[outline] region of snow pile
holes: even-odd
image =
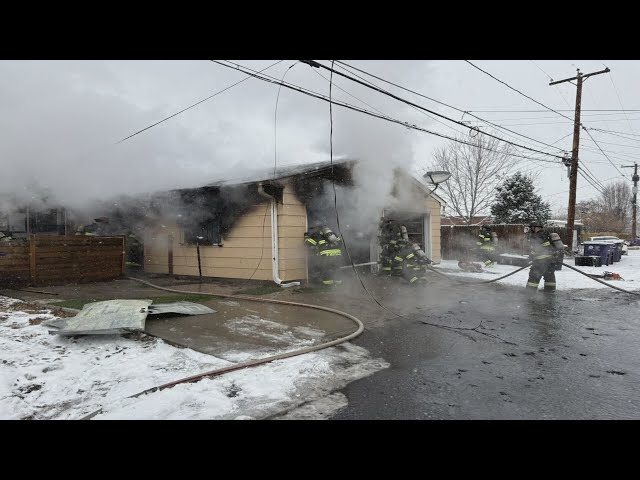
[[[371,374],[389,365],[382,360],[370,358],[366,350],[347,343],[319,351],[233,372],[191,384],[185,384],[132,399],[124,398],[148,388],[192,375],[232,365],[227,361],[186,348],[173,347],[160,339],[142,334],[124,337],[117,335],[66,337],[48,334],[48,329],[39,324],[43,321],[55,318],[48,310],[37,310],[21,301],[0,296],[0,419],[78,419],[102,407],[103,413],[94,418],[127,419],[227,419],[266,418],[287,410],[294,419],[296,407],[320,400],[354,380]],[[322,418],[330,407],[325,407],[315,418]],[[332,405],[334,409],[345,405],[343,400]],[[272,354],[298,349],[297,345]],[[241,327],[248,328],[251,323],[245,321]]]

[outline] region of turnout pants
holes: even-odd
[[[555,264],[549,260],[543,261],[534,261],[532,265],[526,287],[537,291],[541,278],[544,278],[544,291],[556,291]]]
[[[489,247],[481,247],[478,250],[478,255],[479,259],[483,264],[484,266],[488,266],[496,262],[497,260],[495,252],[495,248]]]
[[[333,255],[333,256],[317,254],[309,257],[309,276],[311,282],[317,285],[338,285],[343,282],[338,278],[339,268],[343,265],[343,261],[341,255]]]

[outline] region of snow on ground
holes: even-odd
[[[602,274],[606,271],[618,273],[624,280],[612,280],[607,283],[631,291],[640,290],[640,250],[630,250],[628,255],[623,255],[621,261],[603,267],[575,267],[573,258],[566,258],[564,262],[588,274]],[[434,267],[448,274],[471,277],[481,280],[490,280],[517,270],[518,267],[507,265],[496,265],[486,268],[486,273],[473,273],[463,272],[457,265],[457,260],[443,260],[440,264]],[[557,290],[584,289],[590,288],[599,289],[604,289],[608,287],[563,266],[561,271],[556,271]],[[529,273],[529,268],[497,282],[499,283],[515,285],[525,287]],[[542,288],[544,280],[542,279],[538,288]]]
[[[324,418],[331,412],[344,406],[346,401],[343,396],[331,393],[352,381],[390,366],[383,359],[371,359],[366,349],[347,343],[330,348],[229,373],[190,384],[181,384],[172,388],[131,399],[124,398],[148,388],[199,373],[228,366],[230,362],[186,348],[174,347],[157,338],[144,335],[101,335],[69,337],[48,334],[48,329],[38,323],[55,317],[47,310],[33,310],[21,301],[0,296],[0,419],[78,419],[102,407],[104,412],[95,419],[262,419],[288,411],[286,418]],[[262,328],[258,318],[240,319],[238,323],[241,328]],[[298,349],[299,345],[271,354]]]

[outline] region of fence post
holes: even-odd
[[[122,238],[123,242],[122,249],[122,262],[121,271],[122,275],[126,275],[126,268],[127,248],[127,236],[123,234]]]
[[[30,275],[32,284],[36,285],[38,280],[37,277],[36,251],[36,242],[34,234],[30,234],[29,238],[30,258]]]
[[[173,243],[174,239],[173,235],[168,235],[168,259],[167,257],[168,265],[168,274],[172,275],[173,273]]]

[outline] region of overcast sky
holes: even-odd
[[[252,78],[183,113],[116,146],[117,141],[246,77],[241,73],[208,61],[1,61],[0,66],[0,157],[2,161],[0,191],[30,196],[33,191],[48,190],[58,200],[79,207],[91,199],[202,184],[251,169],[274,165],[274,116],[278,86]],[[568,83],[549,87],[550,77],[556,80],[574,76],[578,67],[584,74],[610,67],[611,73],[591,77],[584,83],[582,125],[619,133],[590,132],[615,166],[633,163],[640,141],[640,118],[639,61],[546,61],[542,60],[494,61],[471,60],[474,64],[545,105],[572,118],[575,101],[575,86]],[[522,96],[463,61],[352,61],[346,63],[545,143],[571,151],[573,122]],[[430,165],[433,150],[447,141],[336,106],[333,110],[334,156],[360,158],[376,172],[382,166],[399,164],[411,169]],[[277,165],[328,160],[329,150],[329,104],[284,88],[280,92],[277,114]],[[402,103],[335,75],[334,98],[444,134],[469,133],[463,127],[430,117]],[[565,167],[521,158],[522,171],[536,173],[540,193],[552,203],[553,210],[566,207],[569,186]],[[328,72],[300,63],[288,59],[264,72],[273,76],[290,82],[328,95]],[[622,177],[583,130],[579,159],[604,184]],[[475,120],[468,115],[369,78],[396,94],[456,120]],[[498,136],[541,150],[560,152],[505,131]],[[595,196],[598,192],[579,176],[578,201]],[[277,61],[239,61],[242,65],[259,70]],[[631,169],[620,169],[630,181]],[[589,111],[598,109],[618,110],[605,112]]]

